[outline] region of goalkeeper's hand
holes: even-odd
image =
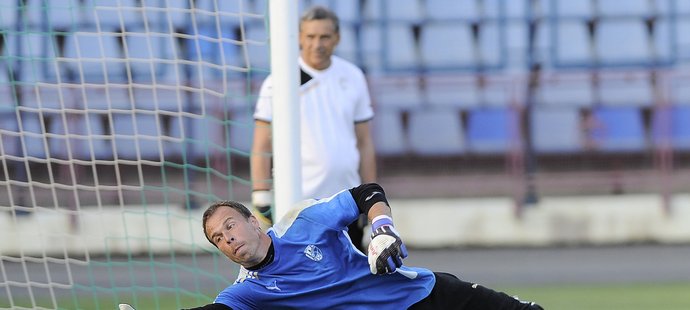
[[[259,220],[263,229],[265,229],[273,225],[271,205],[273,198],[271,191],[267,190],[256,190],[252,192],[252,204],[255,210],[256,210],[255,215]]]
[[[119,310],[135,310],[131,305],[127,304],[119,304],[118,306]]]
[[[387,216],[381,216],[374,220],[372,224],[372,237],[368,249],[368,258],[371,274],[386,274],[393,273],[397,268],[402,266],[402,260],[408,256],[406,248],[393,225],[392,219]]]

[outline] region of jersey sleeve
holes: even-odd
[[[262,84],[256,104],[254,114],[254,119],[268,122],[272,122],[272,98],[273,94],[272,83],[272,79],[269,75]]]
[[[359,217],[359,209],[349,190],[344,190],[326,199],[318,200],[316,203],[302,211],[304,216],[308,217],[314,222],[322,224],[335,230],[342,230]]]
[[[224,290],[219,293],[213,303],[223,304],[235,310],[254,309],[259,309],[256,303],[256,297],[252,291],[245,285],[241,284],[234,284],[224,289]]]

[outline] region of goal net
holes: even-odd
[[[216,293],[234,280],[236,268],[209,246],[201,230],[201,212],[210,201],[247,199],[250,188],[248,161],[253,129],[252,111],[260,83],[269,71],[267,0],[3,0],[0,9],[0,309],[114,309],[120,301],[142,309],[191,307],[211,302]]]

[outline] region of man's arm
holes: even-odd
[[[251,152],[250,163],[250,169],[251,177],[254,182],[252,185],[252,205],[259,212],[258,216],[265,227],[272,225],[271,203],[273,198],[271,192],[271,162],[272,140],[270,123],[265,121],[255,120],[254,138]]]
[[[210,304],[200,307],[185,309],[183,310],[232,310],[232,308],[226,305],[219,303],[212,303],[214,304]]]
[[[368,183],[375,182],[377,177],[376,166],[375,148],[370,130],[370,120],[365,122],[360,122],[355,124],[355,130],[357,141],[357,146],[360,157],[360,163],[359,172],[362,183]]]
[[[257,120],[255,121],[254,138],[251,153],[251,158],[250,167],[252,180],[254,180],[252,187],[253,190],[270,190],[271,186],[270,182],[271,176],[271,156],[270,154],[272,150],[271,131],[271,124],[265,121]]]

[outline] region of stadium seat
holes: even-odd
[[[365,4],[363,8],[363,16],[366,21],[378,21],[385,20],[396,23],[403,22],[406,24],[420,22],[423,18],[422,13],[424,11],[420,0],[379,0],[377,1],[365,1]]]
[[[21,138],[20,150],[25,150],[24,156],[34,158],[45,159],[47,155],[46,141],[46,130],[44,121],[49,119],[50,115],[46,114],[33,112],[22,112],[20,115],[20,121],[19,121],[21,128],[18,127],[19,134]]]
[[[105,115],[93,114],[75,114],[64,116],[60,115],[53,118],[50,132],[57,136],[49,139],[51,157],[66,159],[93,160],[99,160],[108,159],[113,157],[111,140],[111,136],[105,135]]]
[[[307,7],[305,2],[309,2],[312,6],[315,5],[321,5],[326,7],[332,10],[337,13],[339,18],[341,22],[341,27],[344,24],[356,23],[360,21],[361,16],[360,11],[360,5],[361,1],[352,1],[330,0],[315,0],[307,1],[303,0],[299,2],[302,4],[299,9],[302,13]]]
[[[89,7],[85,8],[89,14],[93,14],[93,20],[98,24],[100,31],[115,31],[122,28],[127,29],[134,25],[141,25],[143,21],[143,16],[138,4],[141,1],[131,0],[98,0],[96,1],[85,1]],[[174,3],[174,1],[169,1],[170,3]]]
[[[0,5],[0,29],[13,29],[16,27],[16,23],[18,14],[17,5],[16,7],[17,1],[3,1]]]
[[[617,0],[599,0],[595,2],[598,4],[598,11],[601,17],[607,18],[616,17],[645,17],[653,13],[653,9],[649,6],[652,1],[644,0],[629,0],[625,1],[625,5],[621,5],[621,2]],[[664,2],[663,0],[658,2]],[[682,0],[677,2],[683,2]]]
[[[580,114],[578,108],[565,106],[566,107],[543,107],[537,108],[532,111],[530,131],[533,147],[536,152],[547,154],[579,152],[583,150],[583,134]]]
[[[652,136],[654,147],[670,146],[673,150],[686,151],[690,151],[690,105],[672,105],[670,106],[657,107],[654,112],[652,120]]]
[[[101,33],[77,32],[67,38],[64,58],[59,61],[76,73],[80,82],[85,83],[96,83],[103,82],[107,80],[111,82],[125,80],[125,68],[121,61],[122,53],[121,45],[117,41],[118,39],[112,35],[104,35]]]
[[[459,110],[452,108],[442,109],[419,109],[411,111],[409,121],[409,137],[410,149],[413,153],[426,156],[453,155],[461,154],[464,150],[464,133]]]
[[[163,63],[173,60],[173,56],[176,52],[176,47],[173,40],[159,36],[139,35],[134,34],[126,36],[125,58],[131,71],[133,80],[137,82],[146,82],[168,80],[165,76],[168,72],[163,71],[166,69],[174,69]]]
[[[500,68],[500,66],[505,65],[505,58],[507,57],[506,50],[505,40],[502,36],[502,25],[497,22],[485,22],[479,27],[478,50],[479,52],[476,65],[482,68]]]
[[[25,3],[26,7],[26,17],[28,20],[28,24],[36,25],[40,29],[46,29],[67,31],[77,29],[78,24],[94,20],[87,12],[87,8],[82,5],[83,1],[77,0],[53,0],[47,9],[43,1],[29,1]],[[3,1],[6,3],[15,1]]]
[[[181,156],[184,149],[188,152],[185,156],[194,156],[195,160],[209,156],[226,153],[224,137],[225,127],[222,120],[210,114],[204,115],[196,115],[192,117],[185,116],[181,117],[172,117],[170,124],[170,140],[166,141],[166,156]]]
[[[606,66],[637,66],[649,64],[653,62],[653,58],[651,54],[651,48],[646,29],[642,20],[622,20],[618,21],[602,20],[598,25],[595,37],[595,49],[601,65]]]
[[[417,43],[415,40],[412,27],[406,24],[391,24],[384,28],[385,45],[385,59],[384,63],[388,69],[396,70],[400,69],[404,70],[417,69],[419,64],[419,58],[417,54]]]
[[[357,49],[358,45],[356,36],[353,27],[349,25],[340,25],[340,41],[335,51],[335,54],[345,59],[354,63],[358,63],[357,54]]]
[[[375,73],[380,72],[383,68],[383,34],[382,25],[378,23],[364,23],[361,28],[360,37],[359,48],[362,54],[362,60],[363,68],[369,73]]]
[[[468,151],[479,154],[493,154],[506,153],[519,146],[520,140],[518,118],[514,110],[509,107],[481,107],[469,111],[468,117],[466,142]]]
[[[371,125],[372,136],[376,150],[377,155],[386,156],[396,156],[405,155],[407,151],[406,131],[403,122],[401,111],[397,109],[377,109],[376,113]]]
[[[590,138],[594,145],[595,149],[605,152],[630,152],[643,151],[646,146],[646,136],[641,111],[635,107],[626,106],[612,107],[598,106],[593,109],[592,114],[593,125],[590,131]]]
[[[428,23],[422,30],[420,41],[420,49],[421,63],[427,68],[432,70],[474,67],[477,59],[473,48],[475,45],[469,25],[459,24],[437,23]]]
[[[481,17],[479,9],[476,1],[439,0],[425,0],[426,5],[425,5],[428,18],[432,20],[452,20],[460,23],[468,21],[473,21],[477,20]]]
[[[6,155],[19,156],[21,148],[20,142],[18,125],[16,113],[11,109],[7,109],[3,106],[0,110],[0,157]]]
[[[114,139],[116,153],[119,159],[135,160],[142,159],[158,161],[162,158],[163,154],[162,143],[161,139],[164,134],[161,125],[160,120],[155,114],[126,112],[124,113],[112,113],[112,135]]]
[[[229,130],[229,145],[233,152],[241,152],[245,154],[249,154],[253,143],[253,135],[255,123],[253,118],[252,109],[248,107],[244,106],[233,109],[230,120],[225,123],[227,133]]]
[[[250,60],[248,64],[242,64],[242,67],[246,68],[250,68],[254,70],[261,70],[270,71],[270,58],[268,44],[268,30],[263,23],[250,23],[249,25],[245,25],[245,36],[242,43],[245,44],[246,58]]]
[[[559,17],[562,21],[569,20],[579,20],[581,21],[591,19],[594,13],[592,5],[592,1],[583,1],[561,0],[556,0],[554,1],[544,1],[548,3],[550,11],[555,11],[555,15]]]
[[[591,65],[593,58],[591,54],[591,49],[590,38],[586,23],[579,21],[560,21],[555,27],[557,32],[556,36],[554,61],[561,66],[587,66]],[[567,1],[570,2],[580,2],[578,1]]]

